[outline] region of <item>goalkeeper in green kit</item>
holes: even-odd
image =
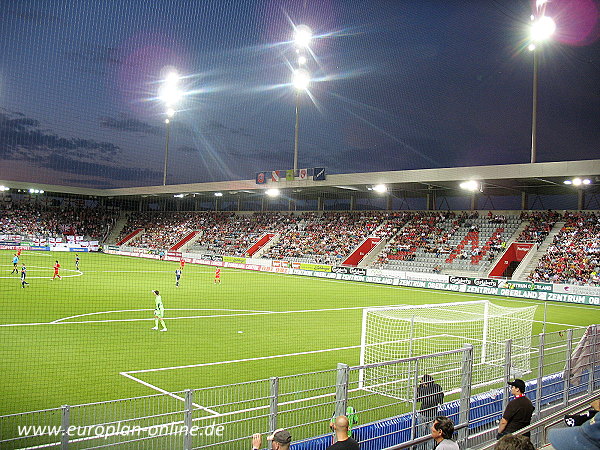
[[[159,320],[163,328],[159,331],[167,331],[167,328],[163,319],[164,317],[164,306],[162,302],[162,299],[160,295],[158,290],[154,290],[152,291],[155,296],[155,301],[156,305],[155,307],[154,314],[155,326],[151,329],[158,330]]]

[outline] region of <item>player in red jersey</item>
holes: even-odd
[[[221,284],[221,280],[220,276],[221,270],[218,266],[215,271],[215,275],[214,282],[216,284]]]
[[[55,263],[54,267],[53,265],[54,270],[54,274],[52,278],[53,281],[57,276],[61,281],[62,279],[62,278],[59,273],[60,265],[58,261],[58,259]]]
[[[182,257],[180,260],[180,269],[183,269],[185,265],[185,261]]]
[[[17,252],[17,256],[19,256],[20,258],[22,250],[20,247]]]

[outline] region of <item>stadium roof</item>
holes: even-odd
[[[443,195],[465,196],[465,191],[458,186],[462,181],[475,180],[480,181],[484,195],[505,196],[528,194],[537,194],[570,195],[574,194],[574,187],[565,185],[564,181],[576,177],[589,178],[593,184],[586,186],[588,192],[600,192],[600,160],[585,160],[583,161],[549,162],[530,164],[518,164],[396,171],[327,175],[326,180],[320,181],[285,181],[257,184],[254,179],[246,180],[111,189],[93,189],[20,182],[0,181],[0,183],[12,189],[42,189],[47,192],[104,197],[135,197],[158,196],[172,197],[177,194],[213,195],[217,192],[233,194],[246,194],[250,196],[263,193],[266,189],[275,188],[292,193],[300,193],[305,198],[317,197],[323,195],[334,197],[365,196],[373,196],[372,187],[378,184],[385,184],[389,191],[411,197],[424,197],[433,191]]]

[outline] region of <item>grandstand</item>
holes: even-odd
[[[340,374],[337,363],[348,361],[347,400],[358,406],[365,427],[356,433],[374,448],[383,448],[369,426],[386,426],[399,442],[410,440],[414,360],[403,360],[381,376],[359,362],[362,310],[399,305],[436,304],[479,300],[485,293],[506,312],[530,307],[529,327],[534,329],[507,347],[505,342],[475,341],[472,353],[477,359],[466,391],[460,332],[435,331],[448,345],[442,358],[430,359],[432,338],[424,351],[406,341],[383,359],[419,358],[420,370],[433,373],[448,393],[447,413],[460,423],[459,395],[472,395],[470,442],[486,442],[494,428],[493,418],[501,409],[503,378],[517,374],[531,381],[529,396],[538,395],[540,408],[554,408],[566,361],[584,341],[586,326],[600,322],[594,301],[598,284],[599,214],[594,209],[598,196],[595,183],[583,194],[561,184],[562,175],[600,173],[600,160],[580,164],[541,163],[539,168],[507,166],[426,171],[390,173],[385,197],[368,190],[369,182],[349,184],[348,175],[332,175],[324,182],[307,181],[301,194],[284,190],[281,199],[263,199],[263,189],[247,181],[219,183],[112,190],[91,190],[43,185],[44,195],[32,195],[18,182],[2,181],[10,189],[0,194],[0,232],[5,260],[19,247],[32,275],[31,286],[22,290],[9,278],[0,278],[0,285],[14,295],[19,306],[0,327],[17,335],[4,356],[10,366],[16,354],[29,354],[25,343],[53,337],[28,333],[29,324],[51,324],[57,342],[67,342],[76,352],[62,371],[55,367],[65,360],[60,344],[54,354],[41,344],[51,368],[47,380],[69,380],[52,396],[44,395],[37,376],[4,373],[10,387],[2,408],[14,414],[44,408],[59,415],[58,405],[84,403],[70,419],[76,423],[127,419],[151,426],[143,414],[177,414],[189,394],[191,420],[215,419],[232,427],[235,442],[243,442],[253,426],[264,427],[260,414],[267,407],[262,397],[273,375],[281,382],[277,415],[305,441],[296,448],[309,448],[323,437],[311,414],[328,417],[339,401],[328,387]],[[158,284],[165,296],[170,340],[132,343],[140,354],[120,348],[138,330],[138,320],[149,330],[144,292]],[[495,178],[481,178],[490,191],[465,195],[456,185],[472,171],[493,174]],[[108,255],[85,254],[80,272],[71,269],[68,255],[55,250],[90,250],[83,244],[97,240]],[[54,285],[45,284],[45,250],[64,264],[64,280]],[[552,296],[558,301],[589,302],[588,306],[554,304],[540,308],[537,301]],[[0,416],[1,439],[10,439],[13,416]],[[517,264],[512,277],[493,278],[489,275],[503,265]],[[153,344],[166,362],[155,365],[142,356]],[[174,288],[173,273],[181,258],[187,261],[180,286]],[[256,326],[287,337],[278,343],[255,333]],[[101,364],[88,350],[111,351],[115,360]],[[352,266],[343,263],[370,239],[375,240]],[[494,345],[493,369],[481,369],[481,354],[489,354]],[[212,286],[213,266],[224,268],[223,285]],[[512,244],[531,246],[521,259],[511,257]],[[587,380],[590,370],[580,371],[573,359],[573,379]],[[77,390],[82,378],[95,379],[95,389]],[[72,300],[48,307],[48,294]],[[271,314],[297,316],[274,325]],[[91,335],[77,331],[73,324],[89,324]],[[24,399],[17,378],[34,394]],[[503,313],[504,323],[517,326],[510,313]],[[51,439],[39,438],[26,445],[50,444]],[[381,174],[362,174],[362,180],[381,179]],[[207,447],[223,444],[216,440],[195,443]],[[223,192],[223,201],[210,198],[216,189]],[[221,350],[221,342],[235,343],[235,349]],[[260,210],[245,209],[257,205],[256,198],[262,198]],[[140,396],[123,404],[112,400]],[[373,388],[364,389],[364,372]],[[513,177],[518,170],[529,172],[522,178]],[[106,411],[97,401],[110,400]],[[166,253],[165,261],[158,261],[158,252]],[[545,343],[535,334],[545,331]],[[513,195],[518,186],[525,186],[519,195]],[[156,445],[179,447],[173,442]],[[514,360],[505,360],[508,350]]]

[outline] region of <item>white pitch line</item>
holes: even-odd
[[[115,310],[96,312],[81,314],[58,319],[57,319],[49,323],[54,324],[63,321],[75,318],[87,316],[105,314],[127,312],[152,311],[152,309],[135,309],[133,310]],[[213,308],[170,308],[169,311],[218,311],[241,312],[257,312],[268,313],[272,311],[254,310],[239,310],[235,309]],[[130,320],[140,320],[138,319],[127,319]]]
[[[349,310],[361,310],[367,308],[366,306],[357,306],[359,307],[332,308],[309,310],[268,311],[251,312],[236,314],[216,314],[210,315],[188,316],[174,317],[164,318],[168,321],[186,319],[195,319],[232,317],[253,316],[279,314],[287,314],[321,312],[331,312]],[[155,320],[150,317],[148,318],[118,319],[95,320],[63,322],[58,319],[54,321],[37,323],[24,323],[0,324],[0,328],[5,327],[37,326],[44,325],[68,325],[83,324],[100,323],[123,322],[134,322]],[[546,322],[546,324],[555,325],[573,328],[581,328],[586,326],[551,322]],[[405,305],[388,305],[376,306],[382,308],[400,306],[407,306]],[[153,311],[153,309],[141,309],[139,310],[122,310],[125,311]],[[220,309],[211,309],[215,311]],[[534,321],[540,323],[542,321]]]
[[[362,345],[353,345],[355,346],[350,346],[334,348],[300,352],[285,354],[241,359],[217,362],[203,363],[188,365],[149,369],[138,370],[123,372],[128,374],[135,373],[141,373],[162,371],[180,369],[189,368],[202,367],[235,363],[244,362],[264,360],[304,355],[336,351],[360,348]]]
[[[159,392],[170,396],[176,399],[181,401],[185,401],[184,398],[151,384],[137,378],[133,376],[126,372],[120,372],[120,374],[139,383]],[[219,413],[209,408],[204,407],[193,402],[192,405],[209,413],[215,415],[219,415]]]

